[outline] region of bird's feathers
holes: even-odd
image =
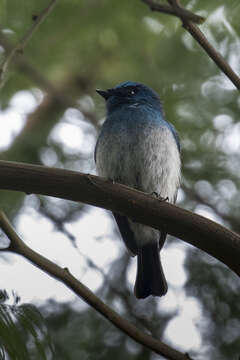
[[[168,197],[170,202],[174,202],[179,185],[180,171],[180,157],[174,136],[169,129],[161,120],[156,121],[156,119],[147,121],[144,117],[141,109],[137,122],[129,110],[119,123],[119,118],[115,119],[111,117],[106,120],[96,146],[96,161],[97,171],[99,175],[148,193],[156,192],[161,197]],[[150,115],[146,114],[146,117]]]
[[[139,249],[137,272],[136,282],[135,284],[134,291],[137,298],[145,298],[150,295],[157,296],[161,296],[165,295],[168,289],[167,283],[164,275],[160,259],[158,248],[158,244],[153,242],[154,243],[150,243]]]
[[[173,125],[166,121],[160,100],[156,92],[142,84],[134,82],[126,82],[105,91],[97,91],[106,99],[107,109],[107,118],[103,126],[95,148],[95,156],[97,171],[99,175],[148,193],[155,193],[164,198],[168,198],[170,202],[175,203],[180,177],[180,146],[177,133]],[[150,227],[137,223],[119,214],[114,214],[116,221],[125,244],[132,255],[138,255],[138,267],[135,288],[136,297],[143,298],[152,295],[163,296],[167,291],[167,285],[160,262],[159,251],[163,246],[166,236],[165,230],[159,231]]]
[[[125,245],[129,251],[132,257],[133,256],[137,255],[138,251],[138,247],[136,242],[134,233],[130,227],[129,224],[127,217],[116,213],[113,213],[114,216],[120,232]]]

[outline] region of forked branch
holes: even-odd
[[[219,68],[230,80],[236,87],[238,89],[240,89],[240,77],[235,73],[231,67],[225,60],[221,54],[213,47],[199,28],[196,24],[200,24],[204,22],[205,19],[189,11],[182,7],[179,0],[167,0],[170,6],[160,4],[155,0],[141,0],[147,4],[152,11],[156,11],[176,16],[180,18],[182,22],[182,26],[187,30],[211,58]]]

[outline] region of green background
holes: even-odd
[[[152,11],[139,0],[130,1],[90,0],[61,0],[35,33],[22,54],[17,54],[8,69],[0,96],[0,104],[3,112],[10,106],[12,97],[21,90],[28,90],[38,99],[44,95],[35,110],[27,117],[24,127],[13,138],[10,145],[1,151],[1,159],[42,164],[89,172],[94,170],[93,155],[86,146],[70,152],[52,137],[52,132],[63,119],[67,109],[78,102],[90,115],[79,121],[87,136],[96,137],[105,110],[102,101],[95,92],[96,88],[107,88],[126,80],[140,81],[147,84],[156,90],[162,99],[167,119],[178,129],[182,147],[182,187],[179,206],[211,216],[229,228],[239,232],[240,199],[239,190],[240,169],[239,164],[239,128],[238,124],[240,103],[239,93],[227,78],[182,27],[179,19]],[[198,300],[202,310],[202,316],[198,326],[203,345],[193,357],[201,359],[237,359],[240,353],[240,322],[239,279],[222,264],[189,245],[185,265],[187,274],[186,293]],[[136,345],[133,351],[126,336],[111,326],[101,317],[89,308],[77,313],[70,304],[60,305],[52,301],[40,309],[50,334],[53,348],[46,342],[42,343],[45,355],[35,347],[27,346],[25,358],[72,359],[155,359],[147,349]],[[131,291],[126,279],[129,268],[129,257],[124,251],[111,266],[110,281],[105,280],[97,294],[113,307],[120,298],[123,315],[143,329],[147,329],[160,339],[169,321],[179,314],[159,312],[157,299],[151,299],[142,305],[129,295]],[[240,34],[240,0],[222,0],[203,1],[181,1],[188,9],[206,17],[206,21],[200,28],[215,47],[239,74]],[[6,38],[12,45],[20,40],[32,24],[32,16],[37,14],[49,3],[45,0],[0,0],[0,23],[1,27],[0,44],[4,45]],[[55,207],[50,198],[40,197],[33,206],[43,215],[48,217],[58,229],[64,231],[64,222],[80,217],[85,205],[61,202]],[[13,220],[24,208],[24,194],[0,191],[0,205]],[[60,92],[63,101],[58,101],[53,95]],[[6,54],[2,46],[0,56],[2,62]],[[91,122],[93,127],[84,127],[83,122]],[[5,351],[11,336],[10,331],[5,344]],[[110,285],[119,284],[117,291]],[[71,235],[65,233],[71,242]],[[169,244],[176,240],[169,238]],[[26,328],[26,337],[30,336]]]

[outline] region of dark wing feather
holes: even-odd
[[[157,296],[162,296],[166,294],[168,289],[167,283],[164,274],[160,259],[159,252],[158,244],[156,243],[149,243],[140,248],[137,261],[137,276],[134,291],[137,298],[145,298],[150,295]]]
[[[134,234],[129,225],[129,223],[127,217],[125,216],[120,215],[116,213],[113,213],[123,240],[127,248],[130,252],[132,256],[133,256],[137,255],[138,251],[138,248],[135,239]]]
[[[167,231],[166,233],[163,229],[160,233],[159,244],[159,251],[161,250],[165,242],[167,235]]]

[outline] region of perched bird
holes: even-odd
[[[97,173],[101,176],[150,194],[156,194],[161,198],[168,199],[170,203],[175,203],[180,180],[180,146],[178,136],[174,127],[165,120],[163,109],[159,97],[155,91],[143,84],[135,82],[124,82],[111,89],[97,91],[106,101],[107,115],[98,139],[95,150],[95,157]],[[167,234],[164,229],[160,232],[150,227],[135,222],[124,216],[113,213],[125,245],[133,256],[137,255],[137,276],[134,291],[137,298],[145,298],[150,295],[159,296],[165,295],[168,289],[161,263],[159,253],[164,243]]]

